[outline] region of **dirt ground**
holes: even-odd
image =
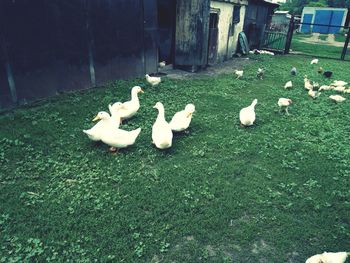
[[[344,45],[344,43],[343,42],[339,42],[335,41],[335,38],[333,34],[329,34],[326,40],[323,40],[319,38],[320,33],[313,33],[312,37],[299,40],[301,42],[314,44],[331,45],[329,46],[343,47]]]
[[[194,73],[178,69],[172,69],[172,65],[168,65],[162,69],[160,69],[158,75],[165,75],[170,78],[176,79],[180,79],[197,78],[203,76],[209,76],[221,74],[227,74],[232,73],[233,75],[234,70],[238,70],[249,64],[254,62],[247,57],[238,57],[230,60],[207,67]]]

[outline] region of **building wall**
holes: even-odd
[[[301,22],[303,22],[304,13],[305,14],[312,14],[313,16],[312,22],[310,23],[314,23],[315,16],[316,10],[326,10],[335,11],[339,10],[344,11],[344,15],[343,20],[341,25],[344,26],[348,10],[345,8],[340,8],[324,7],[325,8],[319,7],[304,7],[303,10],[301,18]]]
[[[240,23],[232,25],[232,20],[234,5],[233,3],[228,3],[216,1],[211,1],[210,6],[211,8],[220,10],[219,16],[218,29],[218,36],[217,62],[221,62],[232,57],[236,51],[238,43],[238,34],[243,30],[243,26],[245,13],[245,7],[246,6],[242,5],[240,11]],[[233,36],[230,29],[233,25]]]
[[[15,1],[0,1],[0,110],[5,109],[55,95],[61,92],[98,86],[119,78],[123,79],[138,76],[157,71],[158,58],[157,51],[157,11],[156,0],[120,0],[116,1],[104,0],[62,0],[58,1],[46,0],[17,0]]]

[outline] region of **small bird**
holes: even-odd
[[[159,77],[149,76],[147,73],[145,76],[148,83],[152,85],[152,86],[156,86],[161,82],[161,78]]]
[[[334,101],[337,102],[342,102],[346,100],[347,99],[339,95],[330,95],[329,98]]]
[[[326,78],[330,78],[332,76],[333,72],[331,71],[327,71],[323,72],[323,74]]]
[[[320,61],[318,59],[314,59],[310,62],[311,66],[312,64],[316,64]]]
[[[308,95],[314,99],[315,99],[320,96],[321,93],[319,92],[317,92],[311,89],[308,91]]]
[[[343,86],[337,86],[332,89],[339,92],[344,92],[346,88]]]
[[[265,70],[261,68],[258,68],[257,74],[257,78],[262,79],[263,79],[263,76],[265,72]]]
[[[292,100],[287,98],[280,98],[278,101],[278,105],[281,109],[285,108],[284,109],[287,114],[288,115],[289,115],[288,108],[292,103]]]
[[[242,77],[243,75],[243,70],[235,70],[234,73],[236,74],[237,78],[235,79],[238,79]]]
[[[324,71],[325,70],[321,67],[319,67],[317,71],[319,74],[323,73]]]
[[[304,78],[304,85],[305,89],[310,90],[314,89],[313,88],[313,86],[310,81],[307,77],[306,75]]]
[[[319,89],[319,91],[326,90],[324,91],[333,90],[334,87],[326,85],[322,85]]]
[[[284,86],[285,89],[292,88],[293,84],[292,86],[292,81],[288,81]]]
[[[241,126],[249,126],[253,125],[256,117],[255,111],[255,107],[257,103],[257,99],[254,99],[250,106],[246,107],[241,109],[239,115]]]
[[[297,75],[297,71],[296,67],[293,67],[290,72],[292,76],[293,74],[293,76]]]
[[[162,68],[166,66],[166,61],[162,61],[158,63],[159,68]]]
[[[314,91],[315,89],[318,90],[319,88],[319,83],[317,82],[313,82],[313,84],[312,84]]]
[[[307,259],[305,263],[344,263],[349,255],[349,253],[345,252],[336,252],[338,253],[330,252],[323,252],[325,253],[315,255]]]

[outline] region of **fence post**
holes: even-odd
[[[345,57],[347,50],[350,38],[350,28],[349,26],[346,39],[344,45],[341,56],[341,60],[344,60],[345,58]]]
[[[295,24],[294,21],[294,15],[292,15],[290,21],[288,30],[286,38],[286,42],[284,52],[284,54],[288,54],[291,46],[292,36],[293,38],[294,24]]]

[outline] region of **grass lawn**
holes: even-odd
[[[327,99],[332,92],[324,92],[316,101],[309,98],[303,87],[303,74],[322,84],[329,84],[316,71],[318,66],[334,71],[334,79],[350,81],[349,75],[344,69],[349,67],[349,62],[321,59],[318,65],[310,66],[310,58],[299,56],[253,56],[255,62],[246,66],[243,80],[236,80],[232,75],[206,76],[181,80],[164,79],[158,88],[145,87],[145,94],[140,94],[141,108],[135,117],[121,127],[128,130],[142,126],[142,131],[135,145],[115,155],[108,153],[106,145],[92,143],[81,130],[93,126],[91,120],[99,110],[106,110],[109,102],[129,100],[131,86],[144,83],[143,79],[115,82],[102,88],[62,95],[30,107],[24,107],[0,116],[0,262],[107,262],[296,262],[304,262],[307,257],[325,251],[344,251],[350,248],[350,130],[350,95],[344,103],[336,104]],[[172,149],[162,152],[151,145],[151,128],[158,112],[151,107],[158,101],[164,102],[167,120],[187,103],[192,102],[197,106],[188,134],[175,135]],[[238,115],[241,108],[249,105],[254,98],[258,99],[256,124],[250,128],[240,129]],[[290,97],[294,103],[289,110],[290,116],[280,113],[277,104],[278,97]],[[257,80],[255,74],[258,67],[266,67],[265,80]],[[291,78],[294,85],[294,89],[286,90],[282,87]],[[297,67],[299,74],[292,78],[289,72],[292,66]]]
[[[308,34],[302,34],[294,33],[292,39],[291,48],[293,51],[300,52],[303,54],[307,55],[320,57],[327,58],[331,58],[340,59],[342,52],[343,48],[343,44],[341,47],[322,44],[319,43],[315,44],[307,43],[299,41],[312,36]],[[349,60],[350,56],[348,55],[344,58],[348,60]]]

